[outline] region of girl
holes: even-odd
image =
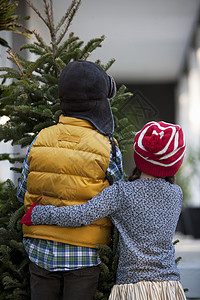
[[[128,182],[120,181],[105,189],[86,204],[68,207],[60,207],[36,205],[31,207],[27,214],[23,217],[22,222],[28,225],[36,225],[45,224],[63,226],[85,226],[107,215],[119,231],[119,259],[116,283],[111,292],[109,300],[126,299],[138,300],[173,299],[186,300],[180,281],[180,275],[175,262],[175,251],[172,241],[181,210],[182,202],[182,189],[174,183],[174,176],[182,165],[185,149],[185,141],[184,134],[180,126],[162,122],[151,122],[146,124],[136,135],[134,141],[134,157],[136,168]]]

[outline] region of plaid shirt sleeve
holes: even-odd
[[[123,180],[123,170],[122,159],[122,155],[120,149],[116,146],[115,145],[116,149],[116,159],[114,162],[113,158],[112,147],[111,149],[110,158],[110,162],[108,168],[106,172],[106,177],[108,180],[110,184],[112,184],[117,181],[119,180]]]
[[[28,157],[32,146],[35,141],[36,137],[35,138],[29,147],[24,161],[22,173],[20,178],[19,181],[16,194],[19,201],[23,203],[24,202],[24,198],[27,188],[27,178],[30,171],[29,172],[29,168]]]

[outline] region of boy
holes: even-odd
[[[59,84],[59,91],[60,105],[62,112],[58,124],[42,130],[31,144],[28,150],[17,192],[18,198],[29,208],[34,204],[61,206],[85,203],[100,192],[107,186],[117,180],[122,179],[123,175],[121,154],[113,139],[112,135],[114,128],[114,124],[109,102],[109,98],[114,97],[116,89],[114,80],[98,65],[88,61],[78,60],[67,65],[61,73]],[[58,300],[61,294],[63,299],[77,300],[82,299],[92,299],[98,284],[100,258],[97,253],[96,244],[109,244],[111,223],[106,217],[89,226],[74,229],[67,227],[62,228],[55,226],[42,225],[36,226],[29,226],[23,225],[24,246],[28,254],[30,263],[31,300]]]

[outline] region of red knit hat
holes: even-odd
[[[176,174],[180,167],[182,163],[185,151],[185,139],[184,134],[182,128],[178,125],[174,125],[169,123],[163,122],[155,122],[153,121],[148,123],[138,132],[136,134],[134,141],[134,157],[135,163],[138,169],[145,173],[149,174],[156,177],[163,177],[172,176]]]

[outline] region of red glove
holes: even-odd
[[[32,204],[30,208],[27,212],[23,217],[20,222],[28,226],[29,226],[33,225],[31,221],[31,214],[34,207],[38,205],[39,204]]]

